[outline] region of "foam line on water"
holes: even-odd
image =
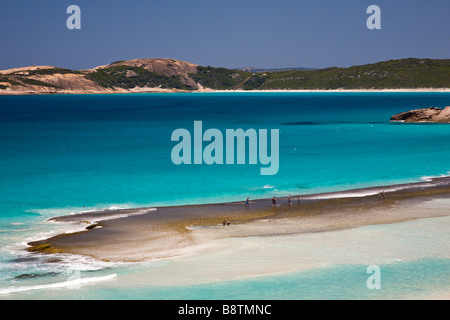
[[[31,286],[11,287],[7,288],[0,288],[0,294],[9,294],[13,293],[30,291],[35,290],[55,289],[64,288],[77,287],[81,285],[98,282],[110,280],[116,278],[118,274],[113,274],[108,275],[104,276],[92,277],[81,278],[63,282],[59,282],[50,284],[37,285]]]
[[[381,192],[392,192],[416,188],[428,188],[437,186],[445,184],[449,184],[450,178],[448,175],[441,175],[439,176],[427,176],[421,177],[419,181],[412,182],[400,184],[388,185],[372,187],[363,188],[351,189],[343,191],[327,192],[323,193],[311,194],[302,196],[302,199],[330,199],[337,198],[358,197],[362,197],[374,195],[378,194]]]

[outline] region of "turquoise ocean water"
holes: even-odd
[[[270,197],[344,190],[354,188],[420,181],[428,177],[447,175],[450,170],[450,126],[443,124],[406,124],[389,122],[391,115],[408,110],[433,106],[442,108],[450,104],[450,93],[212,93],[190,94],[172,94],[15,96],[0,96],[0,290],[13,286],[27,288],[50,285],[67,279],[75,268],[93,278],[111,274],[104,266],[72,257],[65,263],[53,263],[23,254],[25,241],[42,238],[65,228],[45,221],[50,217],[98,209],[218,202]],[[174,165],[171,160],[171,150],[175,144],[170,138],[174,129],[185,128],[193,132],[193,121],[203,121],[203,129],[280,129],[280,163],[278,175],[260,176],[260,165]],[[345,293],[333,292],[333,279],[341,272],[353,272],[356,267],[343,265],[330,268],[223,284],[206,284],[173,288],[159,287],[151,291],[138,288],[115,290],[113,285],[102,289],[93,285],[82,291],[87,298],[205,298],[212,292],[219,298],[235,298],[231,292],[240,292],[238,287],[245,287],[248,294],[237,298],[317,298],[329,283],[330,298],[354,297],[351,280]],[[421,271],[431,269],[448,279],[449,261],[444,259],[407,262],[408,266],[418,264]],[[37,298],[36,289],[13,295],[0,295],[0,299],[9,297]],[[287,285],[293,278],[301,279],[306,289],[296,289]],[[63,289],[62,297],[75,298],[80,291]],[[117,274],[134,272],[134,266],[119,266]],[[260,287],[273,288],[269,296],[261,295]],[[392,265],[388,271],[394,278],[397,265]],[[393,290],[386,297],[394,297],[399,293]],[[425,281],[432,282],[436,279],[430,274]]]

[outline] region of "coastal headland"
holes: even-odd
[[[0,70],[0,95],[72,94],[150,93],[186,92],[249,91],[334,91],[390,91],[394,90],[411,91],[450,91],[450,59],[419,59],[413,58],[392,60],[345,68],[333,67],[322,69],[289,68],[269,70],[245,68],[232,69],[199,65],[192,63],[168,58],[155,58],[118,61],[90,69],[76,70],[52,66],[32,66]]]

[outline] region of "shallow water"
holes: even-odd
[[[90,299],[321,299],[420,299],[447,294],[450,289],[450,253],[448,249],[450,217],[417,220],[396,224],[378,225],[340,231],[270,237],[231,238],[218,240],[199,251],[183,258],[137,264],[123,265],[97,271],[84,271],[78,276],[85,281],[68,284],[73,274],[66,275],[66,280],[47,284],[46,290],[42,290],[42,284],[35,284],[26,288],[21,287],[23,292],[4,295],[0,298],[51,299],[79,298]],[[366,269],[373,265],[380,266],[381,289],[369,290],[366,283],[371,274]],[[9,288],[10,292],[18,289]]]
[[[431,176],[447,175],[449,170],[450,150],[447,144],[450,136],[450,126],[441,124],[389,124],[390,115],[407,110],[431,106],[444,107],[449,104],[450,93],[248,93],[216,94],[164,94],[0,97],[0,270],[0,289],[16,286],[31,287],[29,291],[14,294],[24,298],[51,297],[57,292],[62,297],[102,297],[127,298],[128,294],[115,288],[125,287],[130,296],[160,298],[189,294],[200,298],[212,291],[218,295],[232,296],[236,286],[271,286],[279,299],[289,295],[281,280],[278,288],[264,276],[261,281],[230,278],[215,289],[215,282],[193,287],[149,286],[153,291],[132,287],[134,274],[180,263],[171,261],[149,266],[119,266],[78,257],[63,257],[57,262],[48,262],[46,257],[37,259],[23,252],[26,242],[66,230],[77,230],[79,226],[50,223],[44,220],[56,216],[107,208],[122,208],[231,201],[295,194],[326,192],[362,187],[419,181]],[[260,176],[260,165],[175,166],[169,157],[174,144],[169,140],[172,130],[186,128],[192,131],[194,120],[202,120],[205,128],[280,129],[280,170],[276,176]],[[34,290],[38,286],[63,283],[79,271],[84,276],[93,278],[91,284],[84,284],[77,290],[58,289]],[[440,266],[449,258],[438,254],[429,261],[427,257],[416,257],[432,270],[434,258]],[[308,271],[334,274],[335,268],[345,268],[340,262]],[[293,265],[286,277],[305,275],[298,263]],[[361,254],[369,254],[371,246],[357,243],[355,248],[361,248]],[[255,265],[249,265],[244,277],[261,269]],[[415,234],[409,238],[393,239],[394,243],[415,241]],[[235,244],[240,247],[252,246],[252,239]],[[329,242],[324,244],[323,255],[329,255],[325,248],[332,247]],[[195,274],[188,279],[196,284],[199,280]],[[289,247],[288,240],[279,248]],[[303,254],[313,257],[315,251]],[[171,274],[160,279],[171,279]],[[262,256],[261,264],[267,263]],[[353,270],[355,262],[348,267]]]

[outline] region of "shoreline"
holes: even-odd
[[[450,88],[395,88],[390,88],[388,89],[306,89],[292,90],[286,89],[274,90],[218,90],[204,91],[207,92],[212,92],[223,93],[234,92],[243,93],[247,92],[264,93],[284,93],[282,92],[291,93],[289,92],[298,93],[327,93],[325,92],[337,93],[341,92],[346,93],[373,93],[396,92],[450,92]],[[200,90],[195,92],[201,92]]]
[[[86,92],[82,91],[76,92],[68,92],[68,90],[61,90],[61,92],[54,91],[42,92],[26,92],[0,91],[0,96],[22,96],[45,95],[97,95],[112,94],[110,95],[119,94],[136,94],[149,93],[153,94],[194,93],[400,93],[404,92],[419,93],[446,93],[450,92],[450,88],[422,88],[380,89],[305,89],[291,90],[287,89],[273,90],[224,90],[202,89],[193,91],[175,90],[156,88],[148,88],[144,90],[134,90],[132,89],[128,91],[122,89],[115,92],[109,90],[94,92],[96,91],[90,91]]]
[[[265,237],[334,231],[357,228],[364,226],[404,222],[416,219],[445,216],[450,216],[450,210],[439,210],[427,212],[415,209],[416,205],[432,200],[450,197],[450,177],[440,177],[421,182],[347,190],[320,194],[300,195],[300,204],[296,195],[292,195],[290,205],[286,196],[278,198],[276,207],[272,207],[272,199],[264,199],[250,200],[250,207],[245,206],[245,200],[236,202],[144,208],[105,210],[51,218],[50,221],[84,224],[91,227],[80,232],[62,234],[42,240],[29,242],[28,252],[48,254],[61,253],[89,256],[97,260],[117,262],[139,262],[173,258],[191,254],[217,240],[228,238]],[[223,226],[221,222],[230,220],[230,226]],[[378,195],[385,191],[385,200]]]

